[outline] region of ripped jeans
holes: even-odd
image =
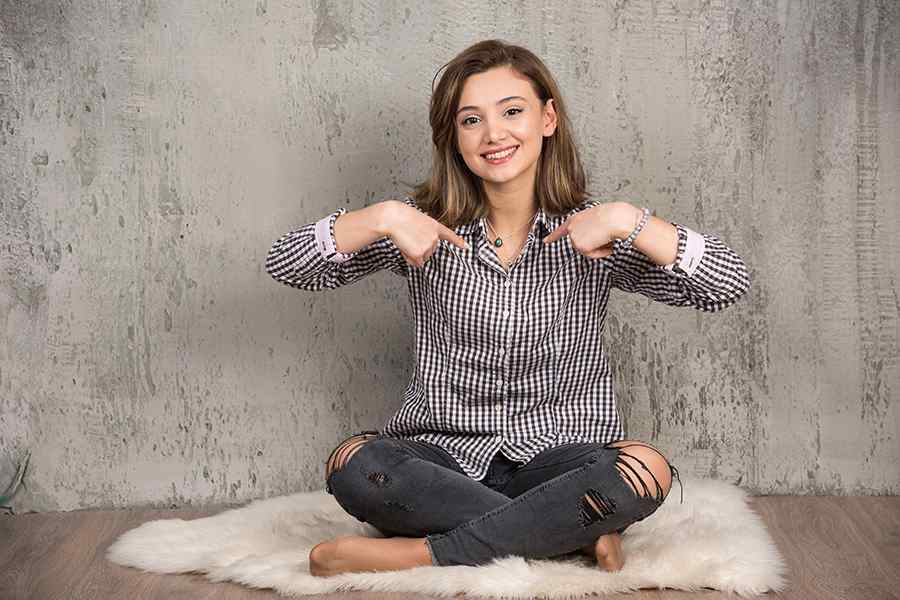
[[[613,531],[621,533],[631,524],[646,518],[660,506],[665,498],[655,476],[657,493],[653,495],[637,472],[628,481],[638,481],[647,495],[640,495],[622,476],[628,476],[624,468],[635,471],[631,463],[620,458],[625,448],[596,443],[568,443],[539,452],[527,465],[510,460],[498,451],[481,482],[467,476],[453,457],[439,446],[427,442],[394,438],[372,431],[365,431],[355,435],[369,435],[341,467],[330,471],[325,487],[343,509],[358,520],[370,524],[387,536],[424,537],[434,565],[480,565],[507,554],[537,559],[571,554]],[[673,475],[681,482],[676,467],[669,465]],[[342,450],[340,445],[329,460]]]

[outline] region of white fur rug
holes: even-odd
[[[731,483],[681,476],[684,483],[684,504],[679,504],[681,492],[673,487],[663,505],[647,519],[631,525],[622,537],[626,565],[618,572],[601,571],[588,556],[576,555],[539,560],[508,556],[480,566],[427,566],[400,571],[339,574],[332,577],[315,577],[308,573],[308,552],[318,542],[344,535],[383,537],[379,531],[347,514],[324,489],[254,501],[242,507],[194,520],[168,519],[149,521],[123,534],[107,549],[107,558],[116,563],[158,573],[200,572],[213,582],[229,580],[257,588],[272,588],[283,595],[297,596],[345,591],[408,592],[447,596],[460,594],[498,598],[571,598],[588,594],[634,591],[643,588],[670,588],[693,591],[711,588],[747,596],[785,589],[785,564],[760,517],[749,507],[747,492]]]

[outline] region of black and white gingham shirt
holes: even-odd
[[[622,240],[616,240],[612,256],[594,260],[577,253],[566,236],[545,247],[540,240],[571,215],[601,202],[589,199],[565,215],[549,216],[540,209],[520,255],[507,272],[495,254],[482,218],[454,229],[473,249],[465,251],[443,240],[423,268],[410,267],[388,236],[348,255],[335,251],[334,220],[347,209],[341,209],[284,235],[273,244],[264,262],[269,275],[287,285],[310,291],[343,287],[384,268],[407,279],[415,330],[414,368],[401,405],[380,430],[390,436],[436,443],[452,455],[471,478],[481,480],[498,449],[512,460],[527,462],[544,449],[575,441],[605,443],[623,438],[607,356],[600,342],[611,288],[639,293],[666,304],[714,312],[734,304],[749,288],[749,274],[742,259],[714,235],[698,233],[673,221],[678,233],[678,250],[674,264],[658,266],[636,248],[622,249]],[[413,199],[407,195],[403,201],[417,208]]]

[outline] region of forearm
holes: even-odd
[[[632,243],[635,248],[644,254],[657,265],[669,265],[675,261],[678,248],[678,234],[675,225],[663,219],[650,215],[647,222],[642,230],[635,238]],[[625,240],[638,224],[642,216],[641,209],[630,204],[622,203],[626,209],[626,215],[622,222],[618,238]]]
[[[373,242],[387,235],[387,222],[393,200],[387,200],[356,210],[347,212],[339,216],[334,222],[334,234],[336,251],[343,253],[353,253],[369,245]]]
[[[614,252],[610,262],[613,287],[629,292],[640,293],[654,300],[674,306],[690,306],[708,312],[721,310],[733,304],[750,289],[748,269],[741,257],[714,235],[694,231],[681,224],[649,216],[648,221],[633,241],[632,248]],[[624,240],[632,232],[642,216],[642,210],[623,202],[617,216],[618,226],[614,236]]]

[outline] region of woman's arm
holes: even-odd
[[[341,208],[314,222],[308,223],[285,234],[274,243],[267,254],[265,262],[266,271],[277,281],[296,288],[312,291],[339,288],[385,268],[398,275],[408,276],[408,265],[400,252],[387,234],[387,227],[394,205],[402,201],[387,199],[361,209],[351,211]],[[407,196],[402,202],[415,207],[413,199]]]
[[[353,254],[377,240],[388,235],[387,225],[387,216],[392,207],[393,200],[387,200],[356,210],[347,212],[336,217],[333,226],[333,236],[336,251],[345,254]]]
[[[676,262],[678,250],[678,233],[676,225],[650,214],[647,222],[632,244],[653,262],[658,265],[669,265]],[[643,214],[642,210],[625,202],[633,211],[633,219],[625,223],[625,227],[621,229],[617,237],[621,240],[625,238],[637,227]]]
[[[697,232],[678,223],[672,223],[651,215],[630,248],[622,249],[622,239],[615,240],[613,254],[607,259],[611,269],[613,286],[625,291],[639,293],[659,302],[675,306],[689,306],[708,312],[720,311],[734,303],[751,288],[749,274],[743,259],[714,235]],[[637,224],[641,215],[640,209],[632,206],[635,218],[632,223],[626,222],[620,232],[621,238],[627,237]]]

